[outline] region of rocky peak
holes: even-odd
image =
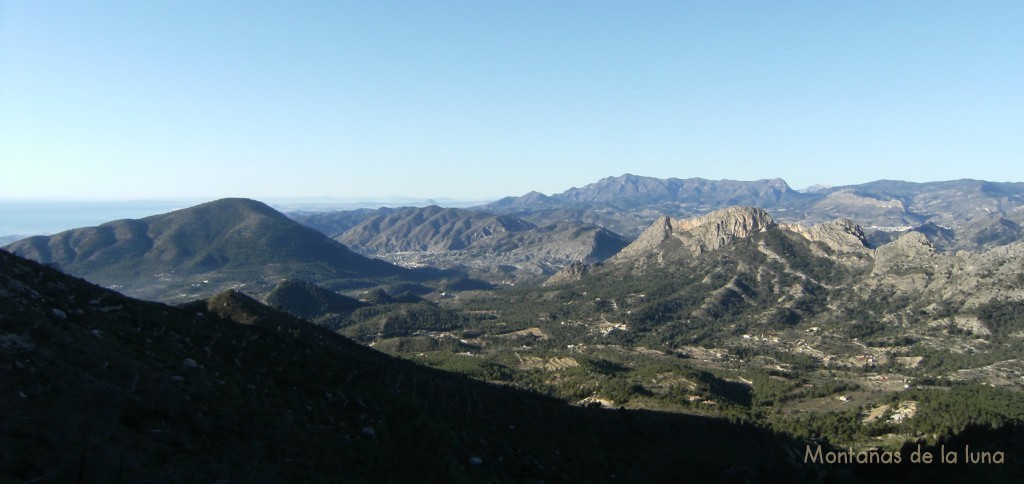
[[[894,241],[879,247],[874,250],[875,267],[873,273],[879,273],[890,272],[908,267],[929,267],[931,260],[935,258],[936,254],[935,248],[925,235],[919,232],[913,231],[904,234]]]
[[[207,310],[220,316],[234,321],[240,324],[251,325],[259,322],[266,314],[268,308],[249,296],[236,289],[228,289],[217,294],[207,300]]]
[[[629,259],[643,255],[656,249],[660,244],[671,236],[673,232],[673,220],[666,216],[663,216],[658,219],[635,240],[613,257],[616,259]]]
[[[548,279],[544,284],[546,286],[569,282],[579,281],[586,274],[590,271],[591,267],[592,266],[581,261],[574,261],[563,268]]]
[[[754,234],[767,231],[777,225],[770,215],[763,209],[751,207],[730,207],[709,213],[703,216],[682,220],[675,220],[665,216],[660,218],[634,241],[616,256],[617,259],[626,259],[642,255],[656,249],[662,242],[671,237],[678,239],[695,255],[718,249],[734,240],[748,237]]]
[[[730,207],[709,213],[703,216],[674,222],[673,229],[711,235],[716,237],[743,238],[759,232],[763,232],[776,225],[771,216],[763,209],[752,207]]]
[[[899,250],[905,252],[910,252],[915,254],[928,255],[934,253],[935,250],[933,245],[923,233],[915,231],[910,231],[903,235],[893,242],[879,248],[876,252],[883,251]]]
[[[782,228],[796,233],[813,242],[820,242],[837,252],[866,252],[868,247],[866,237],[863,230],[859,225],[848,219],[842,218],[836,220],[808,227],[794,224],[784,224]]]

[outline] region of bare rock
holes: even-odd
[[[771,216],[762,209],[751,207],[732,207],[712,212],[706,215],[685,220],[675,220],[668,217],[661,217],[645,231],[632,243],[615,256],[614,260],[626,260],[649,254],[669,238],[677,239],[695,255],[716,250],[737,239],[749,237],[756,233],[764,232],[777,226]]]
[[[874,250],[875,265],[873,273],[882,273],[898,271],[909,268],[921,268],[931,266],[930,261],[936,257],[936,250],[930,241],[921,232],[908,232],[897,239]]]
[[[858,253],[865,253],[869,251],[866,238],[863,230],[859,225],[848,219],[844,218],[808,227],[794,224],[786,224],[781,227],[796,233],[813,242],[821,242],[836,252],[845,253],[851,252]]]
[[[591,265],[583,263],[582,261],[575,261],[566,266],[547,280],[543,285],[546,286],[570,282],[575,282],[580,280],[585,275],[590,272]]]

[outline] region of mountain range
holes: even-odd
[[[253,199],[225,199],[144,219],[119,221],[15,242],[0,253],[0,410],[5,416],[0,471],[13,480],[325,480],[340,475],[359,481],[673,480],[684,474],[697,480],[1011,480],[1021,467],[1024,389],[1024,241],[1020,240],[1021,184],[960,181],[913,184],[884,181],[798,193],[779,180],[745,182],[643,178],[626,175],[550,196],[534,193],[467,210],[432,206],[285,215]],[[910,454],[913,449],[970,448],[1005,458],[1006,466],[836,466],[799,462],[817,444],[826,452]],[[177,306],[134,300],[122,294],[170,302]]]
[[[878,247],[912,231],[924,234],[939,252],[980,251],[1024,239],[1024,184],[963,180],[923,183],[884,181],[796,192],[780,179],[750,181],[656,178],[625,174],[549,196],[534,192],[467,209],[440,208],[435,206],[290,214],[298,221],[325,233],[364,255],[382,258],[406,267],[432,266],[458,269],[495,283],[531,282],[546,277],[575,262],[590,263],[607,259],[637,236],[659,217],[689,218],[732,206],[756,206],[770,211],[781,222],[808,226],[843,218],[861,226],[868,246]]]
[[[226,199],[139,220],[122,220],[53,235],[27,238],[8,245],[8,250],[43,262],[60,264],[65,270],[137,296],[165,300],[184,300],[242,284],[257,284],[249,290],[264,295],[284,277],[304,278],[336,289],[368,287],[387,279],[409,281],[444,278],[423,273],[422,268],[442,268],[496,283],[520,283],[541,280],[576,262],[592,263],[610,258],[661,216],[688,218],[735,205],[756,206],[770,211],[781,222],[811,225],[846,217],[863,228],[868,246],[877,247],[911,231],[922,233],[939,252],[978,251],[1008,244],[1024,238],[1024,184],[964,180],[924,183],[883,181],[798,192],[781,180],[741,181],[642,177],[626,174],[549,196],[534,192],[473,208],[412,207],[292,213],[293,219],[321,233],[312,232],[262,203],[240,199]]]
[[[808,225],[840,218],[849,218],[864,227],[870,237],[874,232],[901,233],[930,224],[949,230],[953,238],[941,248],[952,250],[978,250],[1021,239],[1020,223],[1024,223],[1024,183],[1002,183],[973,180],[962,180],[920,183],[882,180],[863,184],[823,188],[809,192],[797,192],[780,179],[751,181],[688,179],[663,179],[626,174],[618,177],[609,177],[580,188],[573,188],[551,196],[530,193],[520,197],[509,197],[481,207],[485,210],[519,216],[534,223],[551,218],[577,220],[602,226],[621,234],[635,236],[659,216],[691,217],[735,205],[755,206],[772,211],[780,220]]]

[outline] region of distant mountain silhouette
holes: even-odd
[[[510,197],[483,207],[496,209],[523,208],[539,209],[578,204],[608,204],[621,208],[633,208],[638,206],[668,202],[718,206],[718,208],[734,205],[751,205],[766,208],[774,207],[785,201],[806,199],[807,195],[793,190],[781,179],[746,181],[723,180],[717,181],[698,178],[681,179],[675,178],[664,179],[628,174],[616,177],[608,177],[580,188],[571,188],[561,193],[548,197],[532,192],[521,197]]]
[[[478,208],[482,210],[517,216],[538,225],[556,221],[570,220],[599,225],[626,236],[636,237],[660,216],[686,218],[737,205],[758,207],[771,211],[779,221],[811,225],[847,217],[866,229],[872,240],[892,240],[894,232],[902,232],[919,227],[926,233],[935,231],[925,224],[932,223],[945,230],[942,240],[934,239],[941,250],[981,250],[1021,240],[1020,224],[1024,224],[1024,182],[995,182],[967,179],[919,183],[889,180],[881,180],[856,185],[821,187],[801,192],[793,190],[781,179],[746,181],[667,178],[663,179],[626,174],[618,177],[608,177],[591,184],[548,196],[532,192],[520,197],[509,197]]]

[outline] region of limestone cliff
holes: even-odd
[[[634,241],[615,256],[614,260],[625,260],[648,254],[670,238],[676,238],[695,256],[705,252],[716,250],[736,239],[748,237],[756,233],[763,232],[777,225],[771,216],[762,209],[751,207],[732,207],[712,212],[706,215],[684,220],[676,220],[662,216]]]
[[[851,220],[844,218],[808,227],[796,224],[781,224],[781,228],[794,232],[813,242],[821,242],[835,252],[846,253],[846,252],[865,253],[869,251],[863,229]]]

